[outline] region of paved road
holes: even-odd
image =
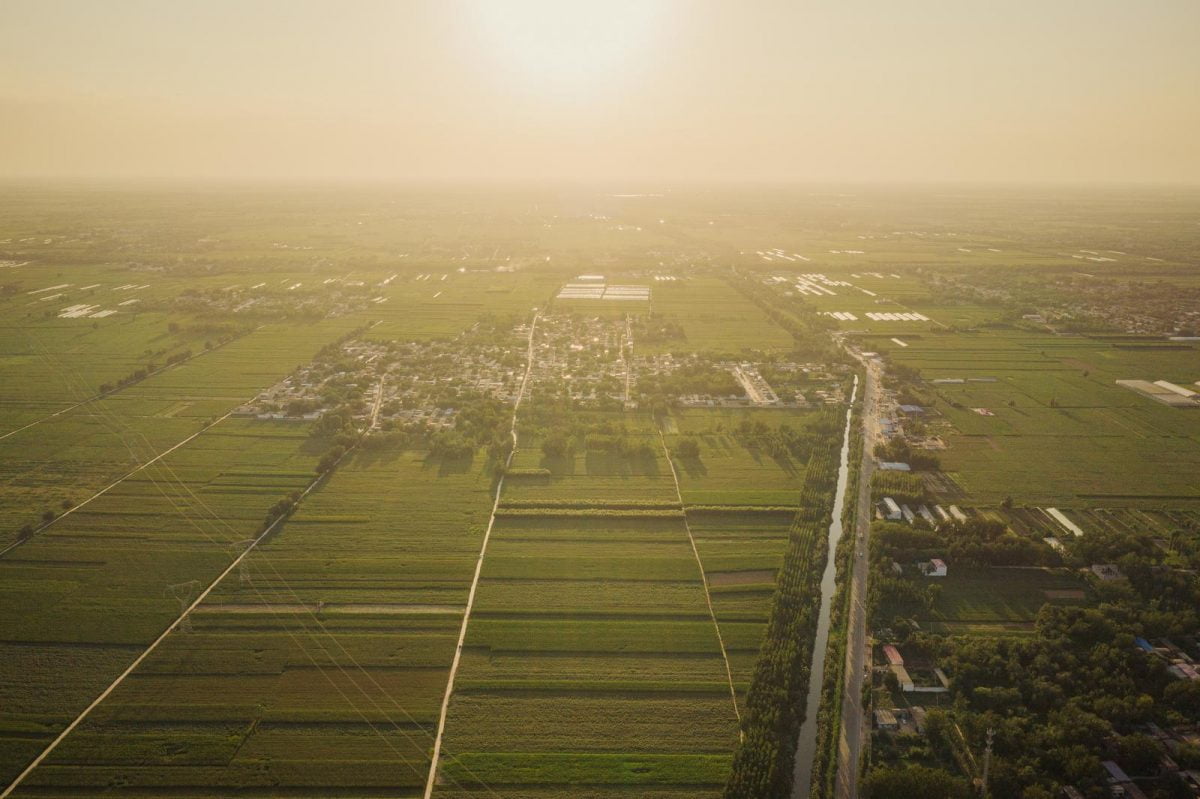
[[[858,794],[858,769],[864,734],[870,729],[863,718],[862,689],[868,653],[865,603],[868,573],[867,542],[872,515],[870,492],[871,477],[875,465],[872,450],[880,435],[879,414],[881,368],[876,361],[867,361],[865,372],[863,416],[863,444],[862,461],[859,478],[855,535],[860,541],[856,544],[851,580],[851,611],[849,621],[839,744],[836,795],[844,799],[854,799]]]

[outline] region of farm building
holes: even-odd
[[[898,406],[900,412],[906,415],[921,415],[925,413],[925,409],[921,405],[903,404]]]
[[[910,471],[910,465],[902,462],[885,462],[887,461],[878,463],[878,469],[885,471],[901,471],[906,472]]]
[[[903,516],[901,509],[894,499],[890,497],[884,497],[879,506],[881,514],[885,519],[895,521],[900,520]]]
[[[904,665],[891,665],[889,668],[896,678],[901,691],[908,693],[914,692],[915,684]]]
[[[1177,678],[1192,681],[1200,680],[1200,673],[1193,664],[1180,661],[1174,663],[1168,667],[1168,671]]]
[[[1067,530],[1071,532],[1078,537],[1084,534],[1083,530],[1066,516],[1063,512],[1056,508],[1046,508],[1044,512]]]
[[[1091,570],[1101,581],[1111,581],[1123,579],[1123,575],[1116,564],[1092,564]]]
[[[883,647],[883,652],[889,663],[889,665],[904,665],[904,659],[896,647],[890,644]]]
[[[1119,795],[1135,799],[1145,799],[1145,795],[1116,762],[1108,760],[1101,763],[1109,775],[1107,780],[1115,795]],[[1114,792],[1119,789],[1121,793]]]
[[[1194,391],[1163,380],[1151,382],[1142,380],[1116,380],[1117,384],[1148,398],[1175,408],[1200,408],[1200,394]]]
[[[880,730],[890,731],[894,731],[898,729],[899,725],[895,715],[891,710],[885,709],[876,709],[874,712],[874,717],[876,728]]]

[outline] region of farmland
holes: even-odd
[[[415,453],[385,449],[359,453],[307,499],[301,510],[246,560],[244,573],[222,584],[193,614],[193,633],[172,637],[41,770],[38,784],[65,796],[136,766],[135,785],[161,792],[213,791],[215,795],[247,781],[285,791],[340,781],[346,788],[416,790],[427,772],[429,743],[488,505],[488,478],[484,458],[440,466]],[[102,743],[116,736],[128,743],[115,749]],[[169,753],[182,742],[188,742],[184,754]]]
[[[1062,298],[1091,246],[1002,202],[958,211],[927,195],[892,209],[880,195],[833,214],[824,195],[690,197],[411,195],[361,192],[179,196],[24,195],[1,203],[0,326],[0,782],[20,781],[13,796],[425,796],[755,797],[788,795],[808,690],[840,443],[848,404],[869,363],[882,377],[877,461],[868,499],[894,498],[912,517],[861,521],[871,540],[848,536],[839,569],[860,558],[871,577],[864,593],[873,707],[907,712],[912,701],[879,660],[885,642],[899,647],[924,687],[946,688],[929,706],[954,711],[968,746],[978,749],[987,710],[1009,700],[974,656],[1049,645],[1047,636],[1097,635],[1097,658],[1131,629],[1180,662],[1191,642],[1186,613],[1200,527],[1200,414],[1126,389],[1116,380],[1200,381],[1196,342],[1165,337],[1184,306],[1149,288],[1122,310],[1100,313],[1113,288],[1089,287],[1090,311],[1070,316]],[[1186,257],[1149,237],[1109,248],[1139,254],[1085,263],[1097,282],[1147,276],[1188,286]],[[1120,660],[1112,666],[1161,707],[1156,724],[1174,721],[1162,671]],[[56,215],[66,202],[91,228],[33,236]],[[874,733],[882,768],[910,758],[886,731]],[[1023,277],[1011,296],[989,276],[1006,268]],[[1138,332],[1095,328],[1099,320],[1127,319]],[[925,214],[952,219],[959,232],[923,225]]]

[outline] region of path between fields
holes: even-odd
[[[497,482],[493,504],[472,579],[446,687],[441,705],[428,776],[423,795],[424,799],[430,799],[436,780],[447,713],[453,689],[484,560],[496,516],[504,481],[503,471]],[[505,461],[505,471],[510,466],[517,448],[517,412],[525,395],[534,360],[534,337],[540,312],[536,312],[530,326],[527,345],[527,366],[514,404],[510,429],[513,446]]]
[[[863,430],[861,464],[859,475],[855,534],[858,539],[852,561],[850,592],[850,614],[848,625],[837,761],[836,796],[840,799],[855,799],[857,795],[859,770],[864,732],[863,719],[862,688],[868,657],[865,598],[867,594],[869,537],[872,518],[871,493],[871,479],[874,468],[873,448],[880,434],[879,420],[881,368],[876,361],[864,361],[865,369],[863,409]]]
[[[703,590],[710,617],[712,621],[725,667],[735,717],[739,725],[739,736],[743,735],[740,728],[741,718],[730,663],[712,603],[708,578],[687,518],[686,511],[683,516],[684,528],[701,576]],[[663,432],[660,426],[658,433],[671,472],[678,500],[682,509],[683,501],[678,475]]]
[[[15,541],[0,551],[0,558],[18,546],[33,540],[37,535],[62,519],[83,507],[111,490],[130,477],[142,471],[191,441],[210,429],[232,416],[232,410],[206,425],[196,432],[152,458],[144,462],[116,480],[36,529],[31,537]]]
[[[195,599],[125,670],[49,743],[46,747],[0,794],[0,799],[6,799],[90,714],[97,707],[121,685],[124,681],[207,597],[221,581],[237,568],[246,557],[281,524],[288,519],[289,513],[277,518],[249,543],[246,547]],[[296,500],[301,501],[324,479],[325,474],[318,474]],[[188,442],[184,441],[172,448],[177,448]]]

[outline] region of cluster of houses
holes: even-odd
[[[566,393],[574,402],[594,402],[606,400],[625,404],[630,402],[630,388],[632,384],[632,359],[633,337],[630,323],[622,318],[600,317],[584,317],[573,314],[547,314],[539,318],[532,354],[533,363],[530,375],[530,394],[535,397],[540,393]]]
[[[1149,655],[1162,659],[1168,666],[1168,672],[1178,679],[1185,680],[1200,680],[1200,663],[1186,650],[1169,639],[1165,638],[1155,639],[1154,643],[1138,636],[1135,640],[1136,645]],[[1190,640],[1193,651],[1200,651],[1200,643],[1195,639]]]
[[[1193,726],[1172,730],[1164,730],[1152,722],[1145,726],[1144,732],[1160,746],[1161,755],[1155,773],[1131,775],[1116,759],[1102,760],[1108,792],[1113,799],[1147,799],[1148,795],[1138,782],[1161,784],[1165,779],[1174,782],[1180,789],[1170,795],[1200,797],[1200,770],[1182,768],[1174,758],[1183,746],[1194,747],[1200,746],[1200,730]],[[1084,799],[1084,793],[1074,786],[1065,786],[1062,794],[1068,799]]]
[[[355,338],[327,351],[235,410],[235,414],[266,420],[312,421],[337,408],[350,408],[355,418],[377,425],[388,424],[436,430],[455,426],[455,399],[484,396],[507,402],[514,401],[525,369],[517,348],[482,342],[477,338],[462,337],[454,342],[379,342]]]
[[[941,669],[926,663],[908,664],[899,648],[891,644],[884,644],[880,650],[886,663],[879,668],[884,672],[893,675],[901,692],[916,696],[948,693],[949,689],[949,679]],[[923,733],[925,728],[926,709],[919,705],[911,705],[907,707],[878,708],[873,711],[875,729],[886,732],[906,732]]]
[[[633,328],[627,319],[608,317],[587,317],[576,314],[546,314],[539,319],[533,350],[530,390],[532,397],[542,393],[564,394],[579,403],[614,402],[630,409],[637,407],[636,389],[638,377],[656,378],[667,377],[700,364],[728,373],[741,390],[730,393],[701,392],[684,394],[674,398],[684,407],[763,407],[786,408],[807,407],[813,401],[828,404],[843,403],[842,381],[824,364],[770,363],[770,372],[782,380],[788,389],[779,391],[763,373],[765,365],[746,361],[709,361],[698,356],[666,353],[635,355]],[[808,400],[798,387],[802,386],[810,396]]]

